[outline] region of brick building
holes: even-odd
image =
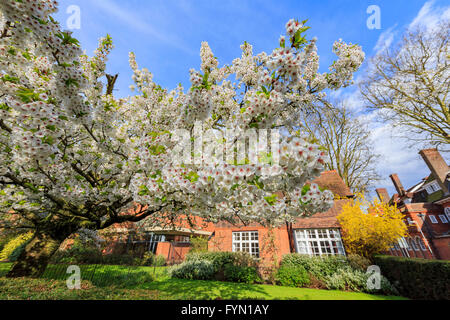
[[[196,219],[194,228],[186,223],[179,223],[178,227],[154,228],[142,229],[138,232],[133,232],[133,227],[129,225],[127,227],[119,226],[116,230],[119,239],[134,243],[141,241],[145,242],[148,249],[156,254],[165,256],[170,263],[182,261],[190,248],[189,242],[192,237],[204,237],[208,239],[208,250],[213,251],[244,251],[262,259],[280,259],[283,255],[294,252],[312,255],[345,255],[345,250],[341,238],[341,231],[337,218],[341,211],[343,204],[353,198],[353,194],[336,171],[329,171],[323,173],[314,183],[333,192],[336,197],[334,205],[329,211],[317,214],[309,218],[299,218],[293,223],[273,229],[268,228],[256,223],[245,226],[238,226],[223,222],[214,224],[210,223],[205,223],[200,219]],[[112,242],[109,252],[114,251]]]
[[[419,152],[430,171],[430,175],[415,185],[406,190],[403,186],[397,174],[394,174],[390,176],[397,193],[390,198],[386,189],[377,189],[378,196],[384,201],[389,201],[393,204],[395,203],[403,214],[408,228],[408,236],[400,241],[392,247],[389,253],[392,255],[418,258],[450,260],[450,172],[450,168],[440,153],[435,149],[429,149]]]

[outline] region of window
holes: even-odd
[[[426,247],[423,241],[420,237],[417,236],[416,239],[417,244],[419,245],[422,251],[426,251]]]
[[[258,231],[254,232],[233,232],[232,242],[232,246],[233,252],[246,252],[255,257],[259,257],[259,242]]]
[[[149,245],[148,250],[154,253],[156,253],[157,246],[159,242],[163,242],[166,241],[166,237],[163,235],[151,233],[149,235],[148,233],[149,239]]]
[[[450,219],[450,207],[447,207],[443,210],[445,210],[445,213],[449,221]]]
[[[445,215],[439,215],[439,217],[442,223],[448,223],[448,221]]]
[[[401,249],[409,249],[409,245],[405,238],[403,237],[399,239],[398,242],[399,245]]]
[[[431,194],[440,190],[441,189],[438,182],[435,181],[431,183],[426,186],[425,187],[426,190],[428,194]]]
[[[429,217],[431,221],[433,224],[437,224],[438,222],[435,216],[433,215],[429,215]]]
[[[345,255],[345,251],[342,242],[340,233],[338,229],[302,229],[300,230],[295,230],[294,234],[296,241],[297,248],[297,252],[301,254],[306,254],[311,256],[334,255]]]
[[[190,243],[190,237],[188,236],[181,236],[179,237],[178,238],[178,242],[183,243]]]
[[[414,240],[410,238],[408,238],[408,241],[411,248],[415,251],[419,251],[419,248]]]

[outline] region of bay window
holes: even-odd
[[[300,229],[294,231],[295,240],[298,254],[306,254],[312,256],[343,255],[345,255],[345,251],[343,245],[339,229]]]

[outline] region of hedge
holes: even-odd
[[[399,291],[401,295],[414,299],[429,300],[450,300],[450,261],[417,259],[388,256],[374,256],[375,264],[379,266],[382,274],[391,281]]]

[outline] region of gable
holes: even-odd
[[[350,189],[345,183],[344,181],[339,175],[336,170],[331,171],[323,172],[320,177],[319,177],[312,182],[315,183],[321,187],[330,190],[336,196],[343,198],[351,197],[353,194]]]

